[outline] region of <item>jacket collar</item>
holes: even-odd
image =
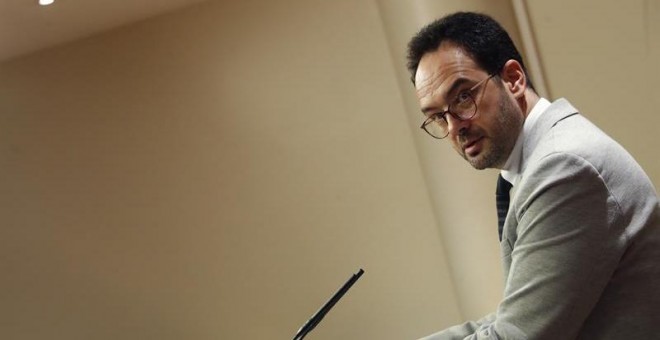
[[[541,115],[531,131],[530,132],[530,137],[523,146],[523,151],[521,169],[523,172],[531,156],[539,142],[551,128],[555,126],[560,121],[578,113],[577,109],[570,104],[566,99],[560,98],[552,103],[550,107]]]

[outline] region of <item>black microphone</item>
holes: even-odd
[[[329,311],[360,277],[364,273],[364,269],[359,269],[357,273],[353,274],[351,278],[338,290],[326,304],[322,306],[320,310],[309,319],[298,331],[292,340],[302,340],[310,331],[314,329],[317,325]]]

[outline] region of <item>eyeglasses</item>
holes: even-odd
[[[432,114],[424,121],[420,127],[431,136],[437,139],[444,139],[449,133],[449,129],[446,114],[451,115],[454,119],[462,121],[472,119],[475,115],[477,111],[477,106],[474,93],[479,87],[496,75],[492,74],[476,84],[471,88],[460,92],[448,106],[446,111],[437,112]]]

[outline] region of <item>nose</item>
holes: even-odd
[[[450,114],[447,114],[446,117],[448,125],[448,134],[453,135],[457,134],[461,135],[466,133],[469,127],[470,123],[470,119],[462,120],[459,119]]]

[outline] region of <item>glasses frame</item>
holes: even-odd
[[[446,115],[449,114],[455,119],[460,121],[464,121],[472,119],[476,114],[478,110],[477,102],[473,93],[481,86],[488,82],[492,78],[496,76],[496,74],[490,74],[488,77],[480,81],[466,91],[461,92],[455,97],[457,97],[463,93],[467,93],[474,106],[474,110],[469,117],[462,118],[457,114],[451,111],[451,104],[447,106],[447,110],[436,112],[427,117],[424,121],[420,127],[423,130],[432,137],[436,139],[442,139],[446,138],[449,134],[449,128],[445,135],[441,137],[436,136],[427,129],[427,126],[433,123],[437,122],[437,120],[442,119],[447,123]]]

